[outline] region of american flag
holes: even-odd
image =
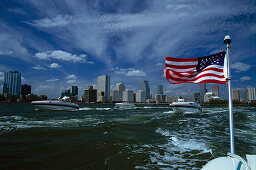
[[[225,51],[212,55],[204,57],[194,58],[186,58],[188,59],[180,58],[166,57],[166,61],[164,71],[164,75],[168,81],[172,84],[189,83],[211,83],[226,84],[227,80],[224,74],[224,67]]]

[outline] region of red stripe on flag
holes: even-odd
[[[168,61],[181,62],[191,62],[198,61],[198,58],[178,58],[170,57],[166,57],[167,62]]]

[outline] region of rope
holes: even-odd
[[[240,161],[241,161],[244,166],[246,170],[251,170],[246,161],[241,157],[235,154],[229,153],[227,153],[227,156],[234,158]]]

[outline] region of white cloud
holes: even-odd
[[[39,52],[37,53],[33,56],[39,59],[45,60],[49,59],[47,60],[53,59],[65,61],[70,61],[74,63],[79,63],[77,62],[84,63],[86,62],[85,57],[86,59],[86,55],[85,54],[75,55],[65,51],[59,50],[56,50],[54,51]]]
[[[64,79],[77,79],[77,76],[73,74],[69,75]]]
[[[64,26],[70,23],[69,19],[70,20],[72,19],[71,16],[66,16],[58,15],[58,16],[51,18],[45,18],[37,20],[30,22],[27,23],[38,27],[44,27],[46,28],[51,27],[55,27]]]
[[[67,81],[68,84],[72,84],[76,83],[76,79],[72,79]]]
[[[251,65],[240,62],[234,62],[236,63],[231,63],[231,68],[236,70],[236,72],[240,72],[249,70],[251,67]]]
[[[59,80],[60,79],[52,78],[48,80],[45,81],[50,82],[54,82]]]
[[[6,51],[0,50],[0,55],[10,55],[14,53],[11,51]]]
[[[115,74],[119,74],[127,76],[138,76],[138,77],[142,76],[146,76],[146,73],[142,70],[136,70],[132,68],[125,69],[121,68],[114,68],[118,70],[115,70]],[[114,69],[113,67],[112,69]]]
[[[56,63],[53,63],[48,66],[51,68],[60,68],[61,66],[60,65]]]
[[[251,80],[251,77],[243,76],[245,77],[241,77],[240,80],[241,81],[246,81]]]
[[[37,66],[32,67],[33,69],[38,70],[47,70],[45,68],[40,65],[35,65]]]

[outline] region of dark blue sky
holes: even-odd
[[[104,1],[100,0],[74,1],[69,0],[41,1],[27,0],[23,1],[3,0],[0,3],[0,84],[2,93],[3,73],[12,70],[16,70],[22,73],[22,83],[32,84],[32,93],[46,94],[50,97],[59,97],[60,91],[72,85],[79,85],[79,94],[90,85],[94,85],[97,89],[97,77],[104,74],[111,76],[111,86],[122,81],[129,89],[137,90],[139,80],[148,80],[153,95],[158,84],[162,84],[166,95],[193,96],[193,92],[199,92],[199,85],[193,84],[170,85],[163,76],[163,71],[165,56],[188,58],[205,56],[226,50],[223,41],[225,35],[229,34],[232,38],[231,49],[232,87],[243,90],[249,86],[256,87],[255,77],[256,66],[255,54],[256,42],[256,1],[242,0],[225,1],[193,0],[181,1],[163,0],[108,0]],[[221,97],[225,98],[227,94],[225,85],[221,85]],[[206,86],[211,92],[211,83]]]

